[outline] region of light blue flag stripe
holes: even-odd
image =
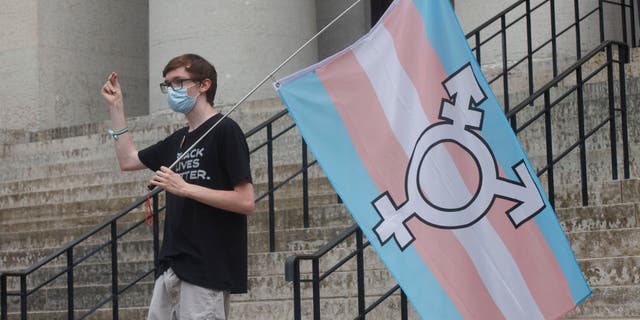
[[[381,193],[374,184],[359,157],[347,131],[326,90],[314,72],[310,72],[282,85],[278,91],[288,108],[302,135],[332,184],[343,200],[345,204],[394,277],[403,287],[417,312],[425,319],[462,319],[461,315],[444,290],[429,270],[413,247],[400,252],[396,246],[381,246],[372,231],[380,218],[370,202]]]

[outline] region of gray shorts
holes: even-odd
[[[223,291],[218,291],[197,286],[181,280],[176,276],[172,269],[168,269],[156,280],[152,298],[149,309],[148,320],[224,320],[228,318],[229,304],[229,292]]]

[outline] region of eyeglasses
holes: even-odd
[[[174,90],[178,90],[183,88],[183,83],[186,81],[193,81],[195,82],[200,80],[190,79],[176,79],[169,82],[163,82],[159,84],[161,92],[164,94],[168,93],[168,88],[170,87]]]

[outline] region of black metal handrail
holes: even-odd
[[[0,320],[6,320],[8,316],[8,297],[20,297],[20,319],[26,319],[28,312],[28,297],[60,278],[66,275],[67,279],[67,311],[68,319],[84,319],[110,302],[113,313],[113,319],[118,319],[118,297],[148,276],[156,272],[158,264],[159,242],[159,232],[158,223],[154,223],[152,231],[153,251],[153,267],[144,272],[131,282],[127,283],[118,283],[118,261],[117,252],[119,240],[134,229],[144,224],[144,219],[135,222],[125,230],[118,232],[117,223],[134,210],[141,207],[148,201],[152,201],[154,221],[159,221],[159,216],[165,208],[159,206],[159,194],[164,191],[156,187],[148,196],[142,197],[123,209],[107,220],[97,225],[87,232],[26,269],[17,271],[7,271],[0,273]],[[301,165],[299,169],[275,184],[274,165],[274,142],[296,127],[286,116],[288,111],[283,110],[247,132],[245,136],[248,140],[266,131],[267,137],[249,151],[253,157],[266,147],[268,190],[256,197],[256,204],[266,198],[268,202],[268,217],[270,252],[275,251],[275,192],[297,177],[302,177],[303,227],[309,228],[309,210],[308,169],[318,162],[308,160],[306,143],[301,139]],[[77,266],[107,248],[111,249],[111,294],[86,310],[83,314],[76,315],[76,307],[74,301],[74,271]],[[66,260],[66,268],[54,274],[29,289],[27,277],[37,271],[47,266],[54,266],[57,259],[64,256]],[[87,243],[91,238],[109,227],[111,234],[110,239],[96,246],[86,254],[79,258],[74,255],[74,249]],[[9,291],[9,279],[18,279],[19,291]],[[283,129],[274,134],[274,127],[278,121],[288,121],[292,124],[285,123]]]
[[[580,154],[581,197],[583,207],[589,204],[587,171],[586,146],[587,139],[594,135],[602,128],[609,124],[609,142],[611,150],[611,179],[618,180],[618,158],[616,136],[617,132],[616,113],[620,114],[622,157],[623,178],[628,179],[630,175],[628,130],[627,125],[625,64],[630,62],[628,46],[624,43],[616,41],[605,41],[555,78],[522,102],[506,115],[508,119],[513,119],[518,113],[523,111],[542,97],[543,101],[543,109],[519,126],[515,122],[514,131],[518,134],[531,125],[541,117],[545,117],[544,124],[546,136],[546,154],[547,160],[545,166],[539,169],[538,175],[547,174],[547,187],[550,203],[554,205],[554,175],[553,166],[578,147]],[[559,155],[554,157],[553,142],[551,138],[551,110],[562,102],[574,92],[577,96],[577,109],[579,138],[565,150],[561,151]],[[594,78],[605,69],[607,73],[608,97],[608,116],[595,124],[588,132],[585,127],[585,118],[583,90],[588,81]],[[582,75],[584,65],[602,52],[606,51],[606,60],[585,76]],[[563,82],[572,75],[576,75],[576,84],[568,87],[554,100],[551,99],[551,91],[560,87]],[[614,75],[614,64],[618,64],[619,107],[615,108]],[[614,46],[617,50],[617,59],[614,58]]]
[[[560,31],[557,30],[555,0],[545,0],[532,7],[530,0],[519,0],[481,25],[466,34],[478,63],[482,64],[483,55],[482,46],[499,37],[500,41],[501,72],[487,80],[497,89],[503,89],[502,104],[506,114],[510,110],[512,103],[510,95],[510,85],[509,74],[513,70],[526,62],[526,75],[528,83],[528,92],[531,96],[536,90],[533,75],[546,72],[535,71],[534,57],[537,53],[550,46],[552,67],[551,78],[555,78],[559,72],[557,48],[557,38],[573,30],[575,34],[575,43],[576,61],[580,58],[584,50],[582,43],[581,30],[581,23],[597,14],[599,22],[599,31],[600,43],[605,42],[605,33],[604,13],[606,6],[618,6],[620,10],[620,26],[622,30],[622,41],[631,47],[637,47],[640,43],[637,37],[636,14],[640,16],[640,0],[619,0],[618,2],[605,0],[598,0],[598,5],[584,14],[580,14],[580,4],[578,0],[573,0],[574,12],[574,18],[573,22]],[[510,57],[507,42],[508,32],[524,20],[527,53],[519,57]],[[533,40],[532,14],[544,14],[543,10],[547,7],[551,30],[551,36],[534,48],[532,38]],[[508,16],[523,12],[507,21]],[[485,29],[492,33],[483,36]],[[502,83],[494,83],[501,78]],[[627,17],[631,18],[627,25]]]
[[[75,319],[74,286],[74,269],[83,262],[99,253],[102,249],[109,247],[111,251],[111,263],[112,273],[111,294],[85,313],[78,315],[78,319],[84,319],[101,307],[110,302],[112,305],[113,319],[118,319],[118,297],[126,290],[136,284],[155,271],[155,267],[141,275],[130,283],[124,284],[124,288],[120,289],[117,269],[118,261],[117,248],[118,240],[139,226],[145,224],[145,219],[138,220],[122,232],[118,232],[117,227],[118,221],[148,201],[152,202],[152,220],[158,222],[159,214],[165,208],[160,208],[158,202],[158,194],[163,190],[155,189],[146,197],[141,198],[118,212],[111,218],[104,222],[99,224],[80,237],[75,239],[63,247],[31,266],[21,271],[0,272],[0,319],[4,320],[8,319],[8,297],[15,296],[20,298],[20,319],[27,319],[28,309],[28,297],[64,275],[67,275],[67,311],[68,319]],[[63,256],[66,260],[66,268],[52,276],[30,289],[27,284],[27,277],[43,267],[55,264],[55,260]],[[74,259],[74,249],[88,241],[91,237],[108,228],[110,229],[110,239],[94,248],[88,253],[78,259]],[[152,229],[154,249],[154,262],[157,262],[159,229],[158,223],[154,223]],[[11,277],[19,279],[19,291],[8,291],[8,281]]]

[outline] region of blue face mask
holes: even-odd
[[[169,106],[173,111],[183,113],[185,114],[192,110],[195,105],[197,97],[193,97],[189,96],[187,92],[187,88],[183,88],[175,90],[173,88],[169,88],[167,96],[167,101]]]

